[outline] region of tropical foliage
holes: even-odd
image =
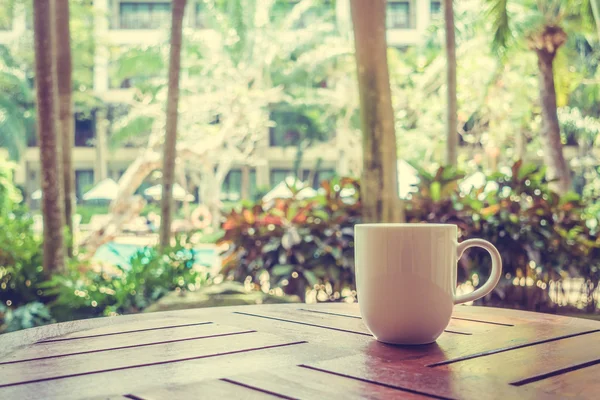
[[[271,203],[261,203],[232,211],[227,217],[221,228],[226,232],[218,244],[229,246],[223,261],[223,274],[239,281],[247,281],[259,289],[282,288],[284,293],[297,295],[305,300],[307,288],[314,289],[318,301],[340,300],[344,297],[352,297],[352,292],[347,289],[354,288],[354,226],[360,219],[359,185],[355,180],[344,178],[321,183],[322,193],[315,198],[300,201],[297,196],[303,191],[290,187],[294,195],[288,199],[278,199]]]
[[[505,277],[492,296],[481,301],[498,305],[547,310],[553,308],[545,288],[552,282],[559,282],[566,277],[584,277],[584,282],[579,305],[593,311],[598,303],[593,294],[600,284],[600,240],[595,229],[597,222],[592,222],[579,196],[572,194],[560,197],[549,189],[543,168],[518,162],[508,170],[490,175],[476,186],[463,184],[465,175],[452,168],[440,168],[432,173],[419,167],[420,184],[417,191],[404,204],[408,222],[450,223],[459,226],[460,240],[483,238],[495,244],[502,255]],[[322,194],[313,200],[281,199],[272,204],[259,203],[230,213],[222,226],[226,233],[220,243],[229,245],[222,272],[236,280],[250,282],[260,289],[281,288],[285,293],[306,296],[307,291],[317,290],[317,300],[326,301],[351,298],[354,289],[353,260],[353,225],[361,220],[357,182],[346,178],[322,183]],[[487,252],[474,250],[461,258],[459,280],[476,286],[487,279],[490,267]],[[534,286],[540,292],[530,298],[515,292],[514,286]]]

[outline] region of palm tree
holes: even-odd
[[[70,31],[70,16],[68,0],[56,0],[55,10],[56,66],[58,92],[59,124],[62,146],[62,160],[64,209],[65,213],[66,225],[73,241],[73,216],[76,204],[75,197],[75,178],[72,163],[72,149],[74,145],[74,122],[72,92],[72,65]],[[67,252],[72,256],[72,245],[68,245]]]
[[[363,139],[363,164],[361,192],[363,207],[363,219],[372,222],[396,222],[402,220],[402,211],[398,194],[396,142],[394,116],[391,101],[391,94],[388,69],[385,21],[386,0],[367,1],[361,0],[351,0],[351,10],[354,32]]]
[[[53,61],[54,55],[52,20],[54,16],[54,0],[34,0],[34,21],[35,69],[36,73],[35,78],[37,97],[37,127],[40,149],[40,160],[42,168],[42,193],[43,233],[44,237],[43,250],[43,263],[46,271],[54,271],[62,269],[65,263],[63,230],[64,222],[64,215],[62,195],[61,146],[61,137],[58,132],[56,95],[57,91]]]
[[[455,30],[453,0],[444,0],[445,41],[447,78],[447,121],[446,125],[447,135],[446,158],[446,164],[454,166],[457,164],[458,140],[458,135],[457,128],[458,124],[457,107],[457,72]]]
[[[170,243],[173,197],[172,191],[174,186],[178,115],[179,85],[181,58],[182,36],[182,26],[186,0],[174,0],[172,4],[172,18],[171,31],[167,101],[166,120],[166,133],[164,142],[163,153],[161,213],[160,240],[160,244],[161,248],[167,248]]]
[[[268,1],[232,0],[227,2],[228,14],[223,13],[218,2],[204,2],[206,14],[213,35],[208,42],[206,36],[190,33],[182,50],[182,57],[188,67],[181,79],[181,93],[177,157],[190,180],[199,188],[201,201],[209,208],[214,225],[220,224],[221,188],[228,173],[235,164],[255,165],[261,169],[260,148],[268,141],[269,127],[274,125],[269,116],[273,108],[282,104],[299,105],[317,90],[327,71],[341,53],[348,54],[351,49],[336,42],[334,24],[327,20],[328,13],[312,21],[309,29],[302,29],[304,16],[315,10],[315,2],[311,0],[289,3]],[[125,140],[145,138],[147,142],[146,150],[129,167],[119,182],[120,190],[117,198],[111,206],[112,220],[92,235],[86,244],[90,253],[118,230],[131,214],[129,204],[135,191],[148,174],[160,166],[161,152],[166,123],[163,102],[166,85],[154,78],[150,85],[138,85],[140,102],[133,107],[112,136],[119,136]],[[120,60],[120,72],[132,71],[129,55],[133,54],[137,65],[144,60],[143,65],[157,67],[157,75],[161,75],[165,58],[161,50],[164,45],[138,50],[128,51]],[[276,11],[282,5],[286,6],[281,14]]]
[[[588,15],[591,11],[588,3],[575,0],[551,0],[539,1],[529,0],[517,3],[506,0],[489,0],[490,6],[489,10],[493,20],[494,32],[493,45],[503,54],[515,40],[524,41],[528,48],[535,52],[538,61],[539,81],[539,92],[542,120],[541,137],[545,163],[547,170],[547,176],[554,190],[562,194],[566,193],[571,187],[571,172],[563,154],[558,117],[554,71],[554,60],[561,46],[566,43],[568,35],[565,29],[566,21],[576,19],[581,20],[581,15]],[[581,24],[576,23],[571,25],[581,29]],[[509,6],[518,7],[514,12],[510,10]]]

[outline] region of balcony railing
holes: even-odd
[[[171,4],[167,2],[156,3],[154,2],[121,2],[119,9],[119,29],[156,29],[169,26],[171,18]]]

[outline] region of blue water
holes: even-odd
[[[110,242],[101,246],[97,251],[93,258],[96,260],[124,268],[126,269],[131,266],[130,259],[139,251],[144,249],[144,246],[138,246],[138,245]],[[205,248],[194,249],[194,258],[196,263],[201,265],[210,266],[214,265],[217,255],[215,249]]]

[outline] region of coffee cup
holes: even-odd
[[[440,336],[449,323],[454,305],[476,300],[490,293],[497,284],[501,276],[502,265],[500,253],[490,242],[480,239],[471,239],[458,243],[458,229],[456,225],[446,224],[357,224],[355,228],[355,260],[358,301],[363,321],[376,339],[384,343],[412,345],[432,343]],[[472,247],[480,247],[488,251],[493,261],[489,280],[471,293],[456,295],[457,277],[457,262],[465,250]]]

